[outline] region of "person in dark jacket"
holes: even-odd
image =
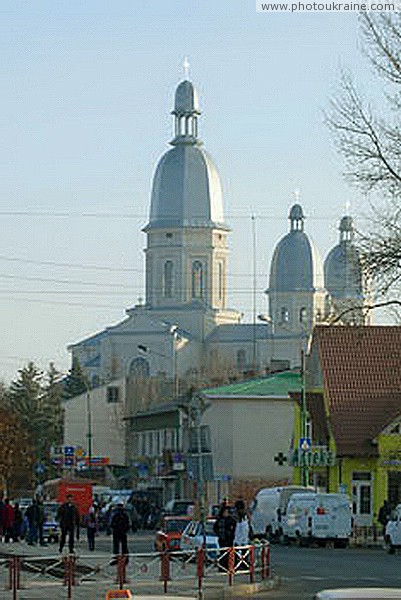
[[[381,525],[382,525],[383,535],[385,535],[386,526],[391,517],[391,513],[392,511],[390,502],[387,500],[385,500],[384,503],[380,509],[378,515],[378,520]]]
[[[28,524],[28,530],[27,541],[28,545],[33,545],[37,543],[38,537],[39,514],[39,510],[36,499],[33,499],[31,504],[27,507],[26,512],[26,516]]]
[[[58,510],[57,519],[60,523],[61,533],[59,551],[62,552],[66,541],[67,533],[69,537],[69,551],[71,555],[74,551],[74,540],[75,530],[77,539],[79,539],[79,527],[80,519],[78,510],[72,501],[72,495],[68,495],[65,503],[60,506]]]
[[[13,541],[16,542],[20,540],[20,537],[22,533],[23,517],[23,515],[18,503],[17,501],[14,505],[14,520],[13,537]]]
[[[11,504],[9,498],[6,498],[4,502],[3,513],[4,540],[7,544],[13,536],[14,524],[14,509]]]
[[[229,508],[226,504],[223,504],[220,509],[215,523],[214,524],[214,533],[218,536],[219,546],[222,548],[232,547],[234,539],[236,524],[236,520],[230,515]]]
[[[120,543],[121,545],[121,554],[128,555],[129,551],[128,552],[127,534],[129,530],[130,525],[128,513],[124,508],[123,504],[119,503],[116,509],[111,518],[110,526],[112,530],[113,536],[113,553],[116,557],[119,553]]]

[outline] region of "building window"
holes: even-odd
[[[150,373],[150,369],[148,361],[142,357],[137,357],[130,363],[129,372],[129,377],[135,379],[144,379],[149,377]]]
[[[244,349],[240,349],[237,353],[237,370],[241,372],[245,370],[246,364],[246,353]]]
[[[218,297],[221,302],[223,298],[223,287],[224,283],[223,268],[223,263],[219,261],[218,266]]]
[[[173,234],[171,233],[166,233],[166,237],[167,239],[171,239],[173,238]]]
[[[288,323],[289,321],[289,312],[288,308],[284,307],[282,307],[281,310],[281,317],[280,322],[283,323]]]
[[[300,310],[299,316],[300,322],[301,324],[306,323],[307,313],[307,309],[304,307],[303,306]]]
[[[107,388],[107,403],[117,403],[120,401],[119,394],[119,388],[115,386],[111,386]]]
[[[203,298],[204,292],[203,269],[202,263],[199,261],[194,261],[192,265],[192,298]]]
[[[169,298],[173,298],[173,290],[174,270],[174,266],[172,261],[169,260],[165,262],[164,267],[163,291],[164,297]]]

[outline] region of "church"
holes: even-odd
[[[351,216],[344,216],[339,225],[339,243],[330,251],[323,265],[318,251],[305,229],[305,215],[299,203],[293,205],[289,214],[289,230],[274,249],[267,290],[269,309],[267,315],[261,315],[252,323],[243,323],[241,312],[227,306],[230,229],[224,221],[222,190],[218,170],[211,157],[205,150],[199,136],[200,106],[196,89],[191,81],[184,79],[176,88],[173,112],[174,131],[169,150],[160,159],[155,172],[152,186],[149,219],[143,230],[146,235],[145,261],[146,265],[146,295],[144,303],[127,309],[124,320],[69,347],[73,358],[78,360],[93,388],[121,378],[137,379],[164,377],[172,383],[175,395],[180,394],[182,382],[191,381],[198,385],[231,381],[252,375],[263,374],[299,366],[302,346],[309,338],[315,324],[324,322],[336,315],[343,315],[342,323],[365,324],[366,318],[361,308],[366,292],[366,284],[354,240],[354,226]]]

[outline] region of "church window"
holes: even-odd
[[[322,314],[320,310],[317,310],[316,315],[316,321],[321,321],[322,319]]]
[[[145,358],[141,357],[137,357],[130,363],[129,372],[129,377],[135,379],[141,379],[148,378],[150,373],[149,362]]]
[[[173,297],[173,290],[174,268],[173,261],[167,260],[164,265],[164,270],[163,293],[164,297],[169,298]]]
[[[289,312],[288,308],[284,307],[282,307],[281,312],[281,323],[288,323],[289,321]]]
[[[237,370],[241,372],[245,370],[246,364],[246,353],[244,349],[240,349],[237,353]]]
[[[203,268],[201,261],[194,261],[192,265],[192,298],[202,298],[204,294]]]
[[[119,401],[119,387],[115,386],[109,386],[107,389],[107,403],[118,403]]]
[[[223,272],[223,263],[219,261],[218,266],[218,297],[220,301],[223,299],[223,285],[224,281]]]
[[[307,310],[305,307],[301,307],[299,315],[300,323],[306,323],[307,314]]]

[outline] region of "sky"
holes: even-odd
[[[127,309],[144,297],[144,258],[145,236],[140,230],[147,222],[152,178],[157,162],[174,136],[171,114],[175,88],[183,76],[182,59],[189,57],[191,79],[198,89],[201,107],[200,136],[217,165],[223,185],[226,222],[231,226],[230,305],[252,318],[252,276],[251,214],[255,214],[257,270],[257,312],[266,312],[269,265],[275,244],[288,230],[288,213],[297,188],[306,217],[305,229],[317,245],[323,258],[338,239],[337,223],[348,205],[361,229],[368,213],[367,199],[343,180],[344,161],[337,153],[323,118],[331,97],[338,91],[340,69],[349,69],[361,85],[374,94],[374,83],[361,49],[357,13],[256,13],[254,0],[157,0],[15,1],[3,0],[0,9],[0,183],[0,379],[8,383],[29,360],[45,370],[51,360],[61,372],[69,369],[71,359],[66,347],[124,318]]]

